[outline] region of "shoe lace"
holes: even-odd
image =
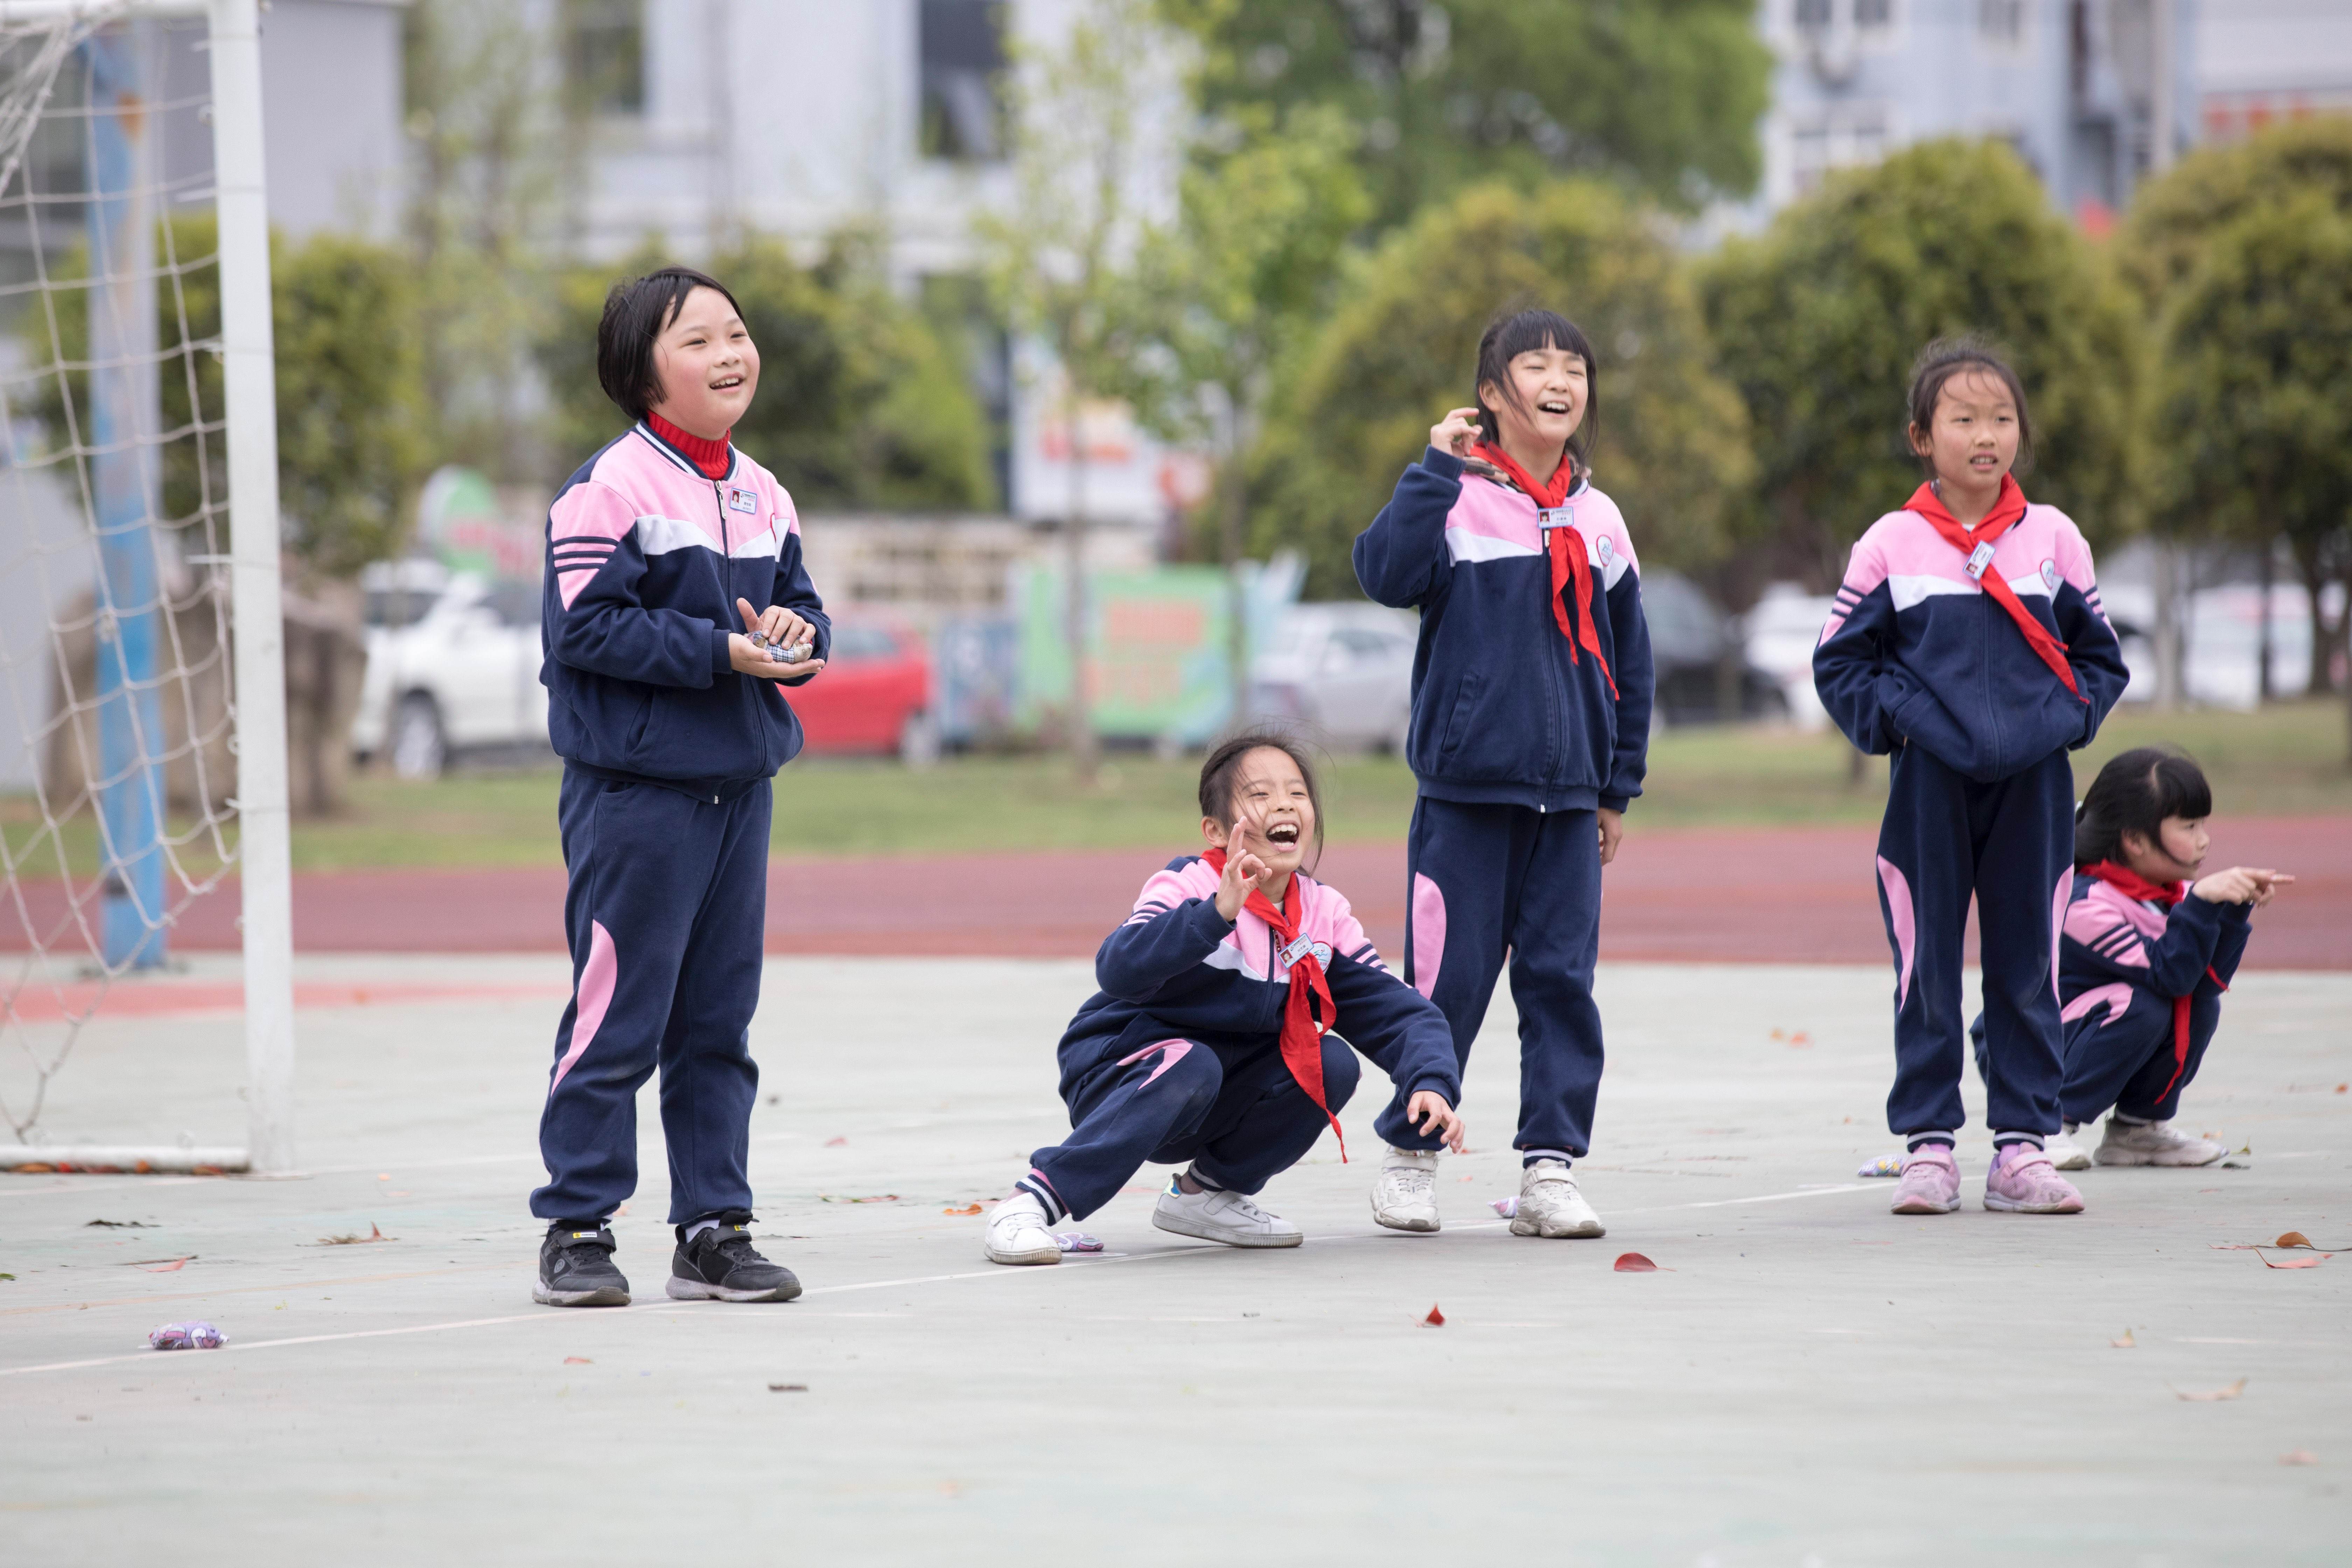
[[[558,1274],[597,1268],[608,1261],[614,1248],[597,1240],[581,1239],[572,1241],[558,1248],[551,1262],[551,1272]]]
[[[1390,1168],[1385,1173],[1399,1194],[1409,1199],[1427,1198],[1433,1194],[1434,1172],[1419,1165],[1402,1165]]]
[[[1224,1194],[1230,1201],[1230,1206],[1240,1218],[1254,1224],[1272,1221],[1273,1216],[1255,1204],[1248,1195],[1228,1190]]]

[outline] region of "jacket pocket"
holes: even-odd
[[[1442,775],[1447,773],[1457,758],[1475,725],[1475,711],[1485,684],[1483,672],[1473,669],[1465,673],[1456,688],[1439,742],[1433,771]]]
[[[647,771],[644,765],[658,754],[661,721],[667,704],[657,694],[649,689],[644,692],[640,700],[641,705],[629,732],[629,738],[625,753],[625,765],[635,771]]]

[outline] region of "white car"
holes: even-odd
[[[1411,613],[1368,604],[1307,604],[1285,608],[1266,645],[1253,660],[1252,718],[1305,723],[1326,744],[1347,749],[1384,749],[1402,756],[1411,715],[1411,674],[1418,632],[1418,618]]]
[[[1829,719],[1817,695],[1812,680],[1812,654],[1835,604],[1834,597],[1809,595],[1796,584],[1776,583],[1768,586],[1758,603],[1745,616],[1745,657],[1749,664],[1777,683],[1785,700],[1790,721],[1803,730],[1827,729]]]
[[[372,565],[363,574],[368,664],[350,744],[362,760],[383,755],[400,777],[437,777],[454,756],[466,752],[543,749],[548,744],[547,694],[541,681],[540,584],[491,579],[472,573],[453,573],[435,561],[412,560]]]

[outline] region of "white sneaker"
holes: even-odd
[[[1587,1238],[1603,1236],[1606,1230],[1597,1214],[1580,1194],[1566,1163],[1555,1160],[1540,1160],[1525,1168],[1516,1215],[1509,1225],[1511,1235]]]
[[[2171,1122],[2123,1123],[2111,1115],[2094,1158],[2100,1166],[2131,1166],[2192,1167],[2207,1165],[2222,1158],[2228,1151],[2222,1143],[2191,1136],[2175,1130]]]
[[[1030,1192],[1022,1189],[997,1205],[986,1220],[983,1250],[991,1262],[1006,1265],[1057,1265],[1063,1257],[1058,1245],[1047,1227],[1048,1220],[1041,1200]]]
[[[1240,1247],[1285,1247],[1300,1246],[1304,1234],[1297,1226],[1259,1207],[1247,1194],[1207,1188],[1198,1194],[1187,1194],[1172,1177],[1168,1189],[1159,1197],[1151,1221],[1156,1228]]]
[[[2044,1150],[2055,1169],[2062,1171],[2080,1171],[2091,1168],[2093,1155],[2077,1142],[2079,1124],[2067,1122],[2060,1133],[2045,1140]]]
[[[1436,1232],[1442,1227],[1434,1197],[1434,1177],[1440,1158],[1437,1151],[1411,1151],[1387,1148],[1371,1196],[1373,1217],[1381,1226],[1410,1232]]]

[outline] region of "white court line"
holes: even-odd
[[[404,1335],[530,1321],[579,1321],[560,1309],[544,1309],[531,1313],[226,1344],[217,1352],[160,1352],[152,1350],[69,1362],[0,1368],[0,1378],[140,1361],[152,1363],[159,1353],[173,1362],[199,1362],[218,1353]],[[1064,1264],[1050,1269],[1021,1269],[996,1266],[989,1269],[816,1287],[803,1290],[802,1298],[965,1280],[1077,1274],[1116,1263],[1153,1261],[1229,1250],[1215,1243],[1175,1247],[1153,1254],[1107,1254],[1086,1262]],[[1865,1189],[1857,1184],[1727,1200],[1717,1200],[1619,1213],[1651,1213],[1719,1206],[1744,1202],[1769,1202]],[[600,1314],[676,1310],[690,1304],[665,1300],[598,1310]],[[1387,1239],[1385,1236],[1360,1235],[1328,1238],[1320,1246]],[[1508,1222],[1498,1220],[1451,1227],[1464,1231],[1498,1228]]]

